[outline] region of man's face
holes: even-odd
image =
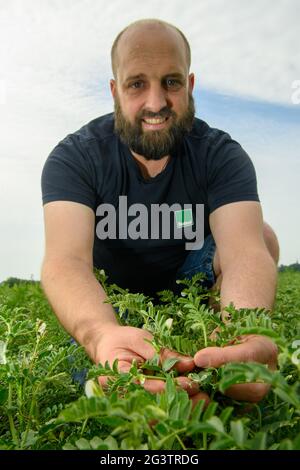
[[[194,79],[193,75],[188,76],[188,70],[185,47],[182,38],[173,31],[149,28],[141,28],[125,32],[118,46],[118,58],[117,81],[111,80],[111,88],[114,99],[115,109],[115,129],[124,143],[134,152],[149,160],[158,160],[170,154],[182,140],[184,134],[191,130],[195,112],[192,94]]]

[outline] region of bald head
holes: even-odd
[[[143,20],[139,20],[129,25],[119,33],[114,42],[111,51],[111,59],[113,74],[116,80],[120,60],[124,53],[129,53],[137,51],[143,47],[143,43],[148,40],[149,41],[160,40],[162,44],[167,44],[174,49],[177,49],[179,53],[181,53],[186,65],[188,71],[191,63],[191,53],[189,44],[183,33],[176,27],[164,21],[156,19],[145,19]]]

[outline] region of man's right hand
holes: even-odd
[[[141,364],[153,358],[155,354],[155,350],[153,346],[145,340],[152,341],[153,337],[148,331],[133,327],[116,325],[109,325],[102,333],[97,347],[96,362],[104,365],[107,360],[111,367],[113,363],[118,358],[118,371],[125,373],[129,371],[134,360],[139,364]],[[191,372],[196,366],[192,357],[184,356],[174,351],[167,349],[163,349],[160,354],[160,362],[162,363],[167,359],[176,357],[180,360],[173,367],[181,374]],[[179,375],[176,380],[179,386],[183,389],[187,391],[194,405],[200,400],[205,399],[207,405],[209,402],[209,398],[207,394],[199,390],[198,385],[186,377]],[[163,392],[166,383],[162,380],[156,379],[146,379],[142,386],[151,393],[158,393]],[[101,386],[105,387],[107,383],[108,377],[101,375],[98,379]]]

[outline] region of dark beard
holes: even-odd
[[[148,160],[159,160],[168,155],[174,153],[176,149],[181,145],[183,138],[186,133],[191,131],[195,115],[195,107],[193,98],[190,93],[189,98],[188,109],[181,118],[178,118],[176,113],[168,107],[163,108],[159,113],[143,112],[138,114],[135,119],[135,123],[131,124],[125,117],[122,112],[118,97],[115,98],[114,108],[115,112],[115,131],[119,136],[122,142],[130,148],[134,152],[142,156]],[[144,131],[142,127],[142,117],[171,117],[173,122],[169,128],[155,131]]]

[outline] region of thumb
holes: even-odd
[[[124,334],[127,335],[127,348],[145,360],[149,360],[153,358],[155,354],[155,348],[150,343],[153,339],[153,335],[146,330],[141,329],[133,327],[128,327],[126,333],[124,330]]]
[[[213,367],[217,368],[228,362],[234,362],[234,357],[236,362],[243,362],[242,356],[243,354],[243,350],[241,353],[240,349],[233,349],[239,346],[229,346],[227,347],[208,347],[197,352],[194,357],[194,361],[196,366],[202,368]]]
[[[247,342],[243,342],[245,343],[230,346],[220,347],[208,347],[199,351],[195,354],[194,359],[196,366],[205,368],[206,367],[219,367],[227,363],[232,362],[248,362],[258,360],[256,359],[257,353],[257,346],[253,347],[254,345]]]
[[[249,335],[241,338],[242,343],[230,346],[220,347],[210,347],[200,350],[195,354],[194,359],[196,366],[205,368],[206,367],[219,367],[230,362],[259,362],[265,364],[273,364],[274,356],[276,360],[276,355],[274,352],[276,347],[272,341],[265,337],[260,335]]]

